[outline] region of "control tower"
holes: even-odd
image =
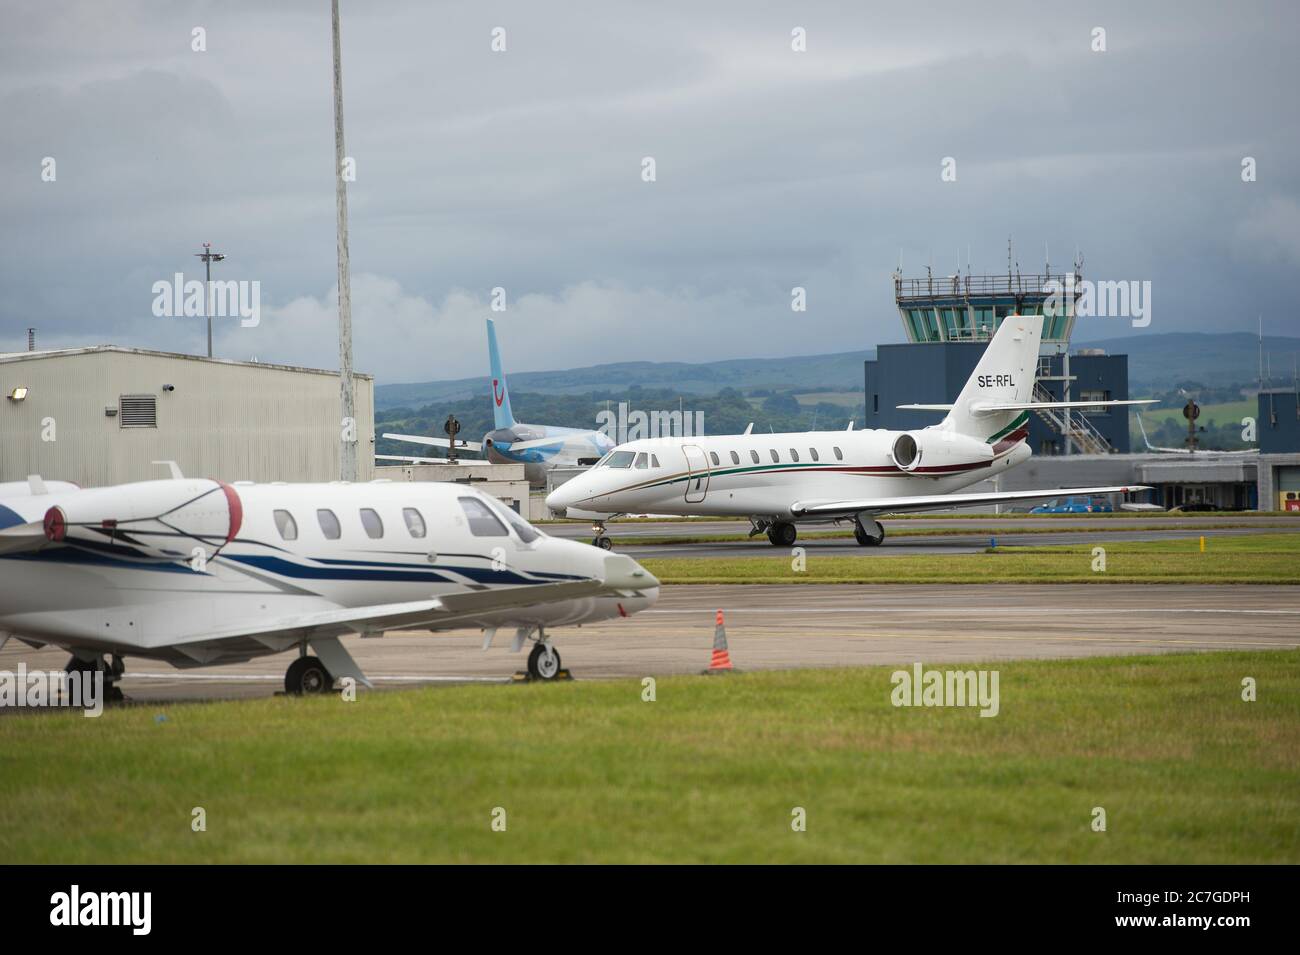
[[[1040,274],[1023,274],[1009,267],[1006,273],[979,275],[961,272],[936,278],[930,269],[924,277],[907,278],[899,270],[893,275],[894,295],[907,342],[878,346],[876,359],[865,363],[867,428],[911,429],[939,422],[940,413],[897,410],[899,404],[951,403],[973,370],[987,342],[1008,314],[1043,316],[1044,328],[1034,400],[1048,401],[1128,399],[1127,356],[1108,356],[1093,349],[1070,351],[1070,338],[1075,324],[1075,305],[1081,294],[1082,265],[1074,263],[1071,281],[1065,273],[1053,273],[1048,265]],[[1123,408],[1090,412],[1042,410],[1031,416],[1029,440],[1035,454],[1096,454],[1129,451],[1128,415]]]

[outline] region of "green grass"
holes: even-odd
[[[367,694],[353,704],[334,699],[291,699],[119,708],[94,721],[62,712],[0,718],[0,856],[6,863],[279,862],[994,862],[1209,863],[1300,862],[1300,656],[1287,652],[1225,653],[1000,663],[1000,715],[982,719],[974,709],[894,708],[890,702],[892,667],[659,678],[656,703],[642,702],[639,680],[532,686],[469,686]],[[1258,681],[1258,702],[1241,702],[1240,685],[1246,675]],[[499,805],[507,810],[507,832],[490,831],[491,813]],[[191,808],[206,808],[207,832],[190,831]],[[1108,832],[1089,829],[1095,806],[1107,810]],[[789,828],[794,806],[807,810],[807,832]]]
[[[796,570],[792,556],[721,558],[649,558],[640,562],[665,584],[936,583],[968,584],[999,583],[1186,583],[1300,584],[1300,534],[1266,534],[1216,537],[1206,533],[1206,552],[1200,553],[1198,539],[1105,543],[1105,571],[1094,571],[1094,543],[1055,547],[1001,547],[978,554],[887,556],[868,550],[853,556],[823,555],[814,551],[805,553],[803,570]]]

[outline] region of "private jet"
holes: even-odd
[[[1025,491],[957,493],[963,488],[993,478],[1029,459],[1028,414],[1035,409],[1145,404],[1151,400],[1035,402],[1031,400],[1042,332],[1041,316],[1008,316],[1001,324],[953,405],[905,405],[900,408],[947,412],[941,423],[912,431],[866,430],[649,439],[625,443],[603,457],[593,468],[556,488],[546,500],[555,514],[593,520],[596,546],[611,549],[604,521],[625,513],[750,518],[752,537],[765,532],[773,546],[790,547],[797,539],[797,524],[851,522],[858,545],[878,546],[886,536],[879,515],[1085,495],[1120,494],[1146,487],[1088,487]]]
[[[298,656],[285,672],[285,691],[294,694],[325,692],[343,677],[372,685],[342,643],[341,635],[381,636],[387,630],[483,629],[485,651],[500,628],[512,628],[515,652],[531,641],[527,673],[540,680],[556,679],[562,664],[547,629],[625,617],[654,603],[660,583],[633,560],[547,536],[494,498],[462,485],[431,483],[232,484],[184,477],[86,489],[31,477],[26,485],[0,484],[0,646],[12,637],[34,648],[53,646],[70,651],[69,671],[102,671],[115,699],[126,657],[158,659],[186,668],[232,663],[297,648]]]

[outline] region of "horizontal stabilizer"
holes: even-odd
[[[794,516],[830,516],[863,513],[879,514],[912,512],[1023,501],[1046,500],[1062,497],[1105,495],[1150,490],[1148,486],[1112,486],[1106,487],[1062,488],[1044,490],[902,496],[852,500],[797,502],[790,507]]]
[[[395,433],[385,433],[381,436],[386,438],[442,448],[450,448],[450,439],[425,436],[408,435]],[[457,439],[456,445],[457,449],[476,451],[481,451],[481,444],[477,442]]]
[[[905,404],[896,406],[900,410],[940,411],[947,412],[951,411],[954,406],[950,404]]]
[[[1108,400],[1086,401],[1081,400],[1042,402],[973,402],[970,406],[971,413],[980,415],[1011,411],[1083,408],[1140,405],[1156,403],[1159,399],[1136,399],[1132,400]]]

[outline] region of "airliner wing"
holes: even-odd
[[[427,436],[408,435],[395,433],[385,433],[381,436],[386,438],[420,444],[443,448],[450,448],[450,439]],[[474,451],[481,451],[481,442],[457,439],[456,446],[458,450],[462,449]]]
[[[921,495],[852,500],[795,502],[790,511],[796,516],[823,516],[846,515],[865,512],[873,514],[904,513],[943,509],[954,507],[1004,503],[1018,501],[1047,500],[1062,497],[1111,494],[1151,489],[1145,486],[1060,488],[1047,490]]]

